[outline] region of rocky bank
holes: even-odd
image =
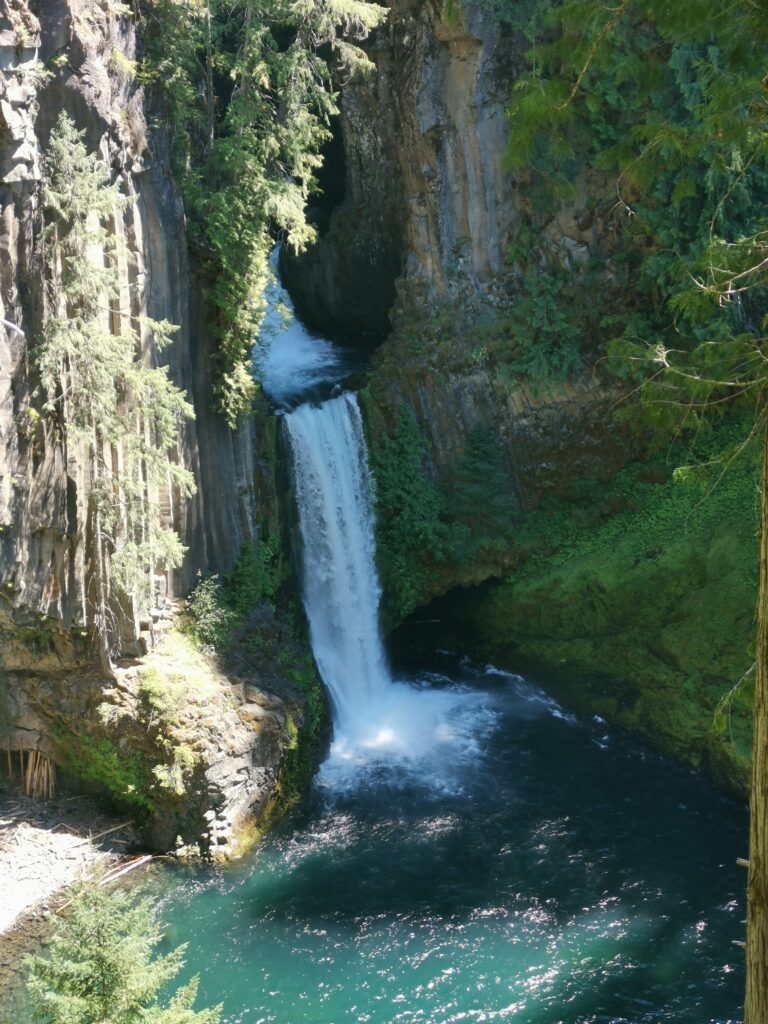
[[[160,849],[181,841],[223,854],[234,849],[236,832],[250,808],[258,815],[274,795],[282,758],[301,723],[301,693],[285,699],[269,694],[256,678],[228,680],[211,660],[189,654],[162,655],[156,641],[164,631],[174,595],[187,593],[198,572],[226,572],[275,507],[270,471],[275,433],[248,419],[233,431],[210,409],[210,340],[205,293],[189,261],[183,205],[170,171],[166,136],[131,68],[141,45],[133,15],[121,6],[72,0],[7,0],[0,8],[0,406],[0,746],[12,752],[40,751],[74,782],[97,785],[128,805],[143,803],[149,838]],[[134,202],[116,213],[111,230],[117,239],[122,311],[139,321],[146,316],[178,325],[172,344],[160,354],[146,335],[143,356],[147,363],[168,366],[172,381],[189,396],[196,414],[179,435],[175,458],[194,475],[196,494],[184,500],[170,486],[157,496],[167,523],[176,529],[188,550],[181,569],[155,577],[153,607],[117,607],[122,664],[108,672],[98,657],[89,589],[94,575],[94,547],[86,515],[87,461],[75,445],[63,446],[54,424],[41,415],[32,351],[43,317],[44,270],[40,256],[42,162],[48,137],[61,112],[66,112]],[[186,712],[177,737],[159,727],[157,702],[173,703],[174,678],[183,675]],[[147,696],[141,684],[154,673],[168,684],[170,694]]]

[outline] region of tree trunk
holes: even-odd
[[[92,506],[91,510],[95,542],[95,555],[96,561],[95,570],[97,594],[96,624],[102,668],[108,674],[112,675],[112,662],[110,648],[108,626],[108,610],[109,590],[105,546],[106,542],[102,528],[101,515],[98,505],[91,498]],[[91,458],[91,490],[99,477],[99,460],[101,456],[101,441],[97,427],[93,423],[92,430],[90,460]]]
[[[212,156],[215,134],[215,98],[213,76],[213,58],[211,13],[210,2],[206,6],[206,53],[205,74],[206,138],[207,178],[208,185],[212,186],[213,174]]]
[[[754,729],[752,759],[752,777],[750,801],[750,836],[747,913],[745,1024],[768,1024],[768,428],[766,428],[763,451],[759,561],[759,584],[757,612],[756,678],[754,708]]]

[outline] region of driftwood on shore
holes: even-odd
[[[18,750],[18,770],[21,787],[23,794],[36,800],[49,800],[55,798],[56,788],[56,772],[54,760],[46,754],[38,750],[33,749],[28,751]],[[11,749],[6,746],[8,779],[11,788],[15,782],[14,761]]]
[[[0,933],[13,928],[17,922],[30,916],[39,916],[55,909],[65,889],[85,878],[103,876],[109,880],[149,862],[129,850],[137,838],[131,821],[109,822],[91,801],[69,799],[41,802],[22,796],[17,788],[13,795],[0,796]],[[39,771],[40,759],[34,758],[31,771]],[[24,769],[29,771],[29,756],[24,757]]]

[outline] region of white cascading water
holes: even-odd
[[[361,727],[369,717],[369,708],[379,702],[391,683],[378,627],[379,592],[372,525],[371,486],[360,412],[354,394],[348,393],[317,406],[303,404],[284,420],[292,451],[295,493],[299,511],[303,557],[303,597],[309,619],[312,647],[319,669],[330,691],[336,721]]]
[[[274,247],[269,261],[271,280],[265,291],[267,306],[259,343],[254,350],[254,368],[257,377],[262,380],[264,389],[278,406],[289,407],[297,397],[321,385],[340,381],[347,373],[338,354],[330,342],[307,331],[296,316],[290,297],[281,284],[278,275],[280,245]]]
[[[448,785],[462,755],[476,746],[472,737],[478,726],[478,699],[465,690],[424,688],[395,680],[390,676],[379,627],[380,586],[376,568],[371,479],[360,412],[355,395],[347,393],[319,405],[303,404],[284,419],[293,457],[293,475],[302,542],[302,587],[313,652],[332,701],[334,736],[330,757],[321,770],[321,779],[339,784],[359,779],[362,767],[417,767],[424,781]]]
[[[366,769],[406,769],[410,777],[440,788],[455,787],[465,755],[477,753],[476,734],[491,724],[494,715],[480,696],[459,688],[438,688],[393,680],[389,670],[379,627],[380,586],[375,561],[373,488],[360,412],[355,395],[348,392],[319,404],[299,401],[318,386],[343,379],[345,370],[331,343],[308,333],[294,316],[289,297],[276,281],[270,291],[270,309],[260,355],[255,357],[265,391],[283,411],[283,420],[291,451],[293,480],[302,543],[301,560],[302,593],[314,656],[331,699],[334,735],[330,756],[321,769],[321,780],[338,788],[354,785],[368,776]]]

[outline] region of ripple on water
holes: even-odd
[[[744,810],[706,789],[698,779],[618,740],[603,751],[592,741],[605,735],[605,723],[575,720],[535,687],[510,674],[464,667],[450,685],[479,690],[475,706],[493,713],[478,756],[459,757],[446,768],[457,785],[435,790],[403,768],[392,785],[382,784],[370,764],[362,768],[365,784],[351,788],[316,785],[307,806],[266,840],[251,861],[233,873],[169,875],[163,907],[171,944],[189,940],[188,972],[201,972],[201,998],[209,1003],[224,999],[226,1024],[394,1024],[443,1024],[454,1021],[513,1021],[519,1024],[722,1024],[738,1021],[744,968],[731,940],[742,937],[743,881],[734,862],[746,839]],[[438,777],[453,748],[446,742],[432,767]],[[434,689],[445,685],[435,674],[423,684]]]

